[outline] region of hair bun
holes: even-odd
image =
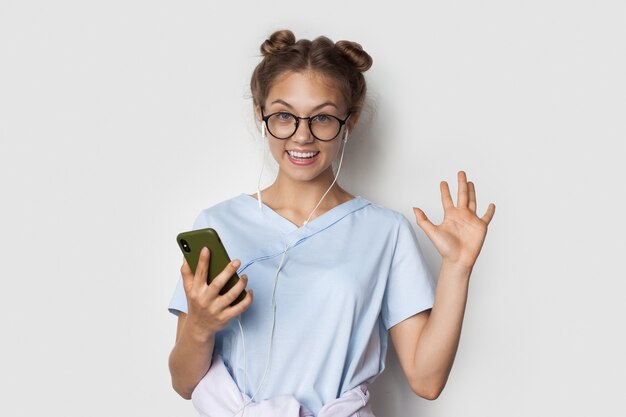
[[[358,71],[363,72],[367,71],[372,65],[373,61],[370,55],[366,52],[365,52],[360,44],[352,41],[342,40],[335,43],[336,47],[342,54]]]
[[[278,53],[282,49],[289,46],[294,45],[296,42],[295,36],[291,30],[280,30],[274,32],[270,37],[270,38],[264,41],[260,48],[261,53],[265,56],[273,55]]]

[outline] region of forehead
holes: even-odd
[[[344,100],[340,90],[337,88],[336,84],[324,76],[314,72],[308,71],[306,72],[288,72],[278,77],[277,78],[270,89],[266,101],[266,106],[271,106],[276,100],[281,100],[289,104],[295,108],[304,110],[316,107],[323,103],[328,102],[334,103],[340,111],[345,108]]]

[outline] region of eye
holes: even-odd
[[[326,114],[320,114],[315,116],[314,116],[312,121],[316,123],[325,124],[331,123],[334,121],[333,117]]]
[[[284,122],[288,122],[293,120],[293,115],[287,112],[278,112],[274,117],[279,121]]]

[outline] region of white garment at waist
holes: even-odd
[[[338,398],[324,405],[316,416],[291,395],[281,395],[257,402],[250,403],[242,410],[244,402],[248,402],[250,398],[247,394],[240,392],[223,362],[221,356],[214,356],[209,370],[195,388],[192,394],[192,402],[201,417],[337,417],[375,417],[369,403],[369,392],[366,384],[362,384],[344,393]]]

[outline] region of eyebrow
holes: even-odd
[[[317,106],[312,109],[314,111],[329,105],[334,107],[338,110],[339,110],[338,106],[334,103],[330,101],[327,101]],[[288,103],[283,100],[279,99],[276,100],[269,104],[271,105],[276,104],[282,104],[291,109],[294,110],[294,107],[292,106]]]

